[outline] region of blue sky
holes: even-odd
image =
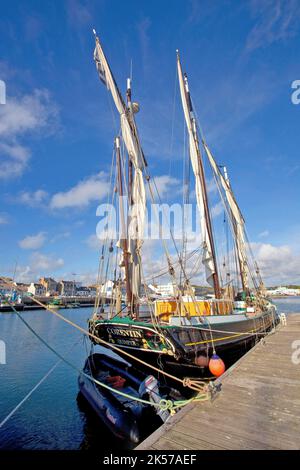
[[[114,113],[106,89],[98,79],[93,60],[94,39],[91,28],[97,30],[120,88],[123,92],[132,61],[134,99],[139,102],[141,110],[137,117],[142,142],[152,175],[158,176],[166,200],[172,195],[174,186],[181,184],[182,166],[183,119],[176,80],[176,48],[180,50],[183,66],[187,72],[198,116],[208,142],[218,162],[227,165],[233,186],[247,223],[248,232],[267,283],[300,282],[300,183],[300,105],[291,104],[292,82],[300,79],[300,0],[230,1],[174,0],[155,1],[77,0],[26,1],[2,0],[0,22],[0,79],[5,81],[7,89],[6,105],[0,105],[0,271],[11,276],[16,261],[19,280],[33,278],[45,273],[68,278],[74,271],[82,280],[92,280],[97,269],[98,257],[94,242],[97,205],[105,199],[113,144],[118,116]]]

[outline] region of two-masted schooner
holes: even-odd
[[[146,207],[146,184],[149,188],[148,193],[153,200],[155,192],[142,148],[135,117],[140,106],[132,100],[131,79],[127,80],[126,101],[122,98],[99,39],[95,32],[95,44],[94,58],[99,76],[111,95],[120,117],[120,132],[115,141],[115,185],[112,189],[119,202],[119,239],[115,245],[108,235],[102,249],[99,271],[99,293],[93,315],[89,322],[89,329],[92,334],[108,344],[150,361],[158,361],[175,365],[195,367],[196,371],[206,365],[213,353],[217,352],[221,358],[227,352],[238,351],[265,334],[274,327],[277,321],[276,309],[264,296],[263,284],[256,264],[250,260],[244,220],[232,190],[226,170],[222,173],[198,128],[190,94],[187,76],[183,74],[179,54],[177,50],[177,68],[180,92],[189,143],[189,156],[195,182],[196,201],[200,216],[201,244],[201,254],[207,282],[214,290],[213,298],[201,298],[194,296],[181,254],[174,263],[166,251],[166,267],[176,293],[168,299],[152,299],[143,278],[143,236]],[[240,280],[240,289],[236,291],[230,283],[222,284],[219,271],[203,158],[205,153],[211,167],[229,223],[234,242],[234,252],[237,262],[237,274]],[[103,273],[107,275],[109,263],[114,276],[114,295],[107,314],[103,306],[106,296],[102,288],[104,284]],[[142,303],[147,304],[148,318],[140,315]],[[126,303],[122,304],[121,286],[126,286]],[[113,263],[109,260],[113,252],[118,255],[118,263]],[[178,270],[184,282],[178,285]]]

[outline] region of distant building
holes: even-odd
[[[27,293],[28,291],[28,287],[29,289],[30,284],[26,283],[14,282],[15,287],[16,285],[17,290],[19,293],[22,292]]]
[[[103,284],[101,285],[100,290],[101,295],[103,295],[109,298],[113,297],[112,296],[114,286],[114,282],[110,280],[108,280]]]
[[[174,296],[175,294],[174,285],[171,283],[168,284],[156,285],[149,284],[148,286],[154,293],[162,296],[163,297],[167,297]]]
[[[45,288],[47,296],[48,295],[54,295],[58,293],[58,282],[53,279],[49,277],[43,277],[39,279],[39,283],[42,284]]]
[[[46,290],[44,286],[42,284],[38,283],[31,283],[28,288],[28,293],[29,293],[35,296],[43,296],[46,294]]]
[[[63,280],[58,283],[59,285],[58,290],[60,295],[63,296],[71,296],[75,295],[76,291],[76,287],[74,281],[65,281]]]
[[[266,291],[267,295],[272,296],[299,296],[300,294],[300,289],[294,289],[282,286],[272,289],[269,289]]]
[[[76,289],[76,296],[83,297],[90,297],[95,296],[95,292],[88,287],[82,286]]]
[[[29,285],[30,287],[30,283],[14,282],[14,284],[18,289],[19,290],[25,292],[29,291],[28,290]]]
[[[90,290],[90,295],[92,296],[96,296],[97,292],[97,288],[94,286],[88,286],[89,292]]]
[[[8,277],[3,277],[3,280],[0,280],[0,293],[2,296],[6,296],[10,294],[13,290],[12,287],[8,284],[13,283],[13,279]],[[9,282],[8,283],[7,285],[5,281]]]

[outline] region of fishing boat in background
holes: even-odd
[[[22,301],[20,302],[12,302],[9,300],[4,299],[0,299],[0,313],[2,312],[9,313],[7,312],[12,312],[13,314],[12,307],[12,306],[18,311],[23,311],[24,309],[24,305]]]
[[[53,309],[62,309],[66,308],[66,304],[60,299],[58,298],[54,298],[56,299],[52,299],[48,304],[49,307]]]
[[[15,310],[19,311],[23,311],[24,309],[24,304],[22,296],[18,294],[16,290],[11,289],[9,293],[4,294],[0,292],[0,313],[3,312],[7,313],[9,312],[13,313],[12,307],[12,305]]]
[[[151,179],[138,132],[135,116],[140,106],[132,100],[132,88],[131,79],[127,80],[126,102],[121,95],[98,38],[95,33],[96,41],[94,57],[99,77],[109,90],[120,117],[121,131],[115,140],[113,160],[116,184],[110,189],[120,197],[115,198],[118,207],[120,235],[116,242],[108,232],[103,244],[100,262],[98,285],[104,285],[107,280],[107,273],[111,271],[114,282],[114,303],[109,315],[105,316],[100,292],[93,315],[89,322],[89,330],[95,343],[103,341],[108,345],[117,346],[120,352],[125,351],[149,361],[165,366],[169,364],[180,366],[177,373],[184,374],[193,367],[193,375],[202,374],[216,354],[223,359],[231,352],[243,353],[256,341],[275,327],[278,320],[275,307],[265,296],[265,289],[246,234],[245,222],[230,184],[226,167],[222,173],[200,131],[193,108],[187,76],[182,70],[179,54],[177,51],[177,68],[182,106],[187,129],[189,148],[189,158],[195,186],[196,202],[200,218],[199,230],[201,239],[197,252],[203,267],[207,284],[213,288],[214,294],[212,298],[197,298],[192,289],[190,277],[187,272],[187,249],[178,250],[170,228],[170,243],[175,246],[176,259],[172,258],[163,243],[166,273],[173,285],[175,294],[170,299],[154,299],[146,285],[143,257],[143,238],[146,208],[146,184],[151,203],[156,203],[156,197],[161,200],[155,182]],[[229,255],[234,260],[223,267],[226,272],[225,278],[219,274],[221,262],[218,258],[207,185],[207,178],[204,171],[204,156],[207,157],[219,194],[233,242]],[[141,298],[148,303],[148,318],[140,317]],[[121,288],[124,284],[126,288],[126,308],[121,308]]]
[[[72,303],[67,303],[66,306],[66,308],[70,309],[79,308],[81,307],[81,304],[78,302],[70,302]]]

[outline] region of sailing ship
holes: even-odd
[[[116,182],[113,192],[118,194],[120,235],[115,247],[108,230],[106,240],[103,245],[99,269],[99,293],[93,314],[88,324],[93,343],[104,341],[108,345],[117,346],[119,355],[123,350],[152,362],[173,366],[192,367],[196,376],[207,366],[212,355],[216,353],[222,358],[228,353],[241,351],[274,328],[278,320],[275,307],[265,296],[263,283],[257,266],[252,259],[245,228],[245,222],[231,187],[226,169],[222,172],[199,129],[193,107],[187,75],[183,74],[180,57],[177,50],[177,68],[181,100],[189,143],[189,157],[194,176],[197,207],[200,215],[201,244],[200,249],[207,284],[213,287],[214,295],[212,299],[195,297],[187,272],[183,254],[179,254],[175,262],[165,249],[167,271],[177,294],[168,299],[151,299],[143,275],[143,237],[146,207],[146,183],[151,198],[154,203],[154,187],[141,144],[135,116],[140,106],[132,100],[132,79],[127,80],[126,102],[122,97],[98,37],[94,30],[95,38],[94,59],[100,80],[107,86],[120,117],[120,134],[116,137],[114,157]],[[216,182],[234,242],[233,256],[236,260],[239,283],[236,289],[230,279],[222,283],[218,263],[206,177],[204,169],[204,155],[206,155]],[[114,296],[107,316],[102,304],[103,293],[100,286],[105,282],[103,273],[107,273],[110,259],[114,252],[119,258],[119,266],[114,268]],[[148,299],[148,318],[140,316],[141,297]],[[121,287],[126,286],[126,306],[121,306]],[[184,282],[178,282],[179,277]]]

